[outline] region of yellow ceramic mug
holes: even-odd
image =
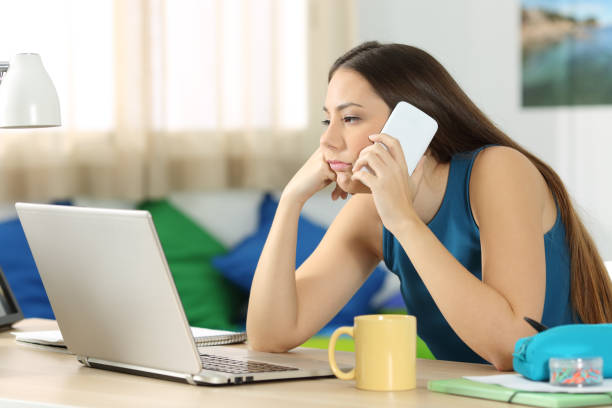
[[[416,388],[416,317],[408,315],[365,315],[354,317],[354,327],[343,326],[335,330],[331,337],[328,348],[328,353],[331,370],[339,378],[345,380],[355,379],[357,388],[366,390],[389,391],[408,390]],[[336,364],[335,355],[335,347],[337,339],[342,334],[346,334],[354,338],[355,346],[355,368],[348,372],[341,371]]]

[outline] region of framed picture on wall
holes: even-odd
[[[521,0],[521,39],[522,107],[592,105],[601,105],[612,104],[612,0]]]

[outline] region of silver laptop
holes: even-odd
[[[218,346],[197,347],[172,278],[150,214],[146,211],[84,208],[67,206],[17,203],[16,208],[26,236],[66,345],[76,356],[86,366],[186,382],[190,384],[241,384],[255,381],[330,376],[332,373],[327,362],[300,357],[299,353],[287,353],[279,354],[250,351],[246,347]]]

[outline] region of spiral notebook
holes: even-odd
[[[247,337],[246,332],[235,332],[229,331],[208,329],[195,327],[191,327],[195,342],[197,346],[206,346],[223,345],[239,343],[246,341]]]
[[[246,332],[238,332],[210,329],[195,327],[190,327],[197,347],[223,345],[241,343],[247,340]],[[64,342],[60,330],[48,330],[46,331],[12,332],[16,337],[16,341],[22,343],[26,343],[51,350],[56,351],[66,350],[67,348]]]

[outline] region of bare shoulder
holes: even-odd
[[[479,215],[487,210],[491,211],[502,210],[519,205],[524,209],[542,213],[546,206],[550,205],[550,199],[554,209],[554,202],[544,179],[540,172],[527,156],[515,149],[503,146],[492,146],[481,151],[474,163],[470,183],[470,199],[475,219],[479,223]]]
[[[344,206],[330,227],[330,232],[335,233],[339,233],[351,240],[353,244],[371,252],[382,259],[382,222],[378,214],[371,194],[357,194],[352,196]]]
[[[532,172],[535,174],[539,174],[538,170],[529,159],[529,158],[519,151],[513,148],[505,146],[491,146],[481,151],[476,158],[473,168],[473,172],[478,173],[494,171],[503,172],[510,170]]]

